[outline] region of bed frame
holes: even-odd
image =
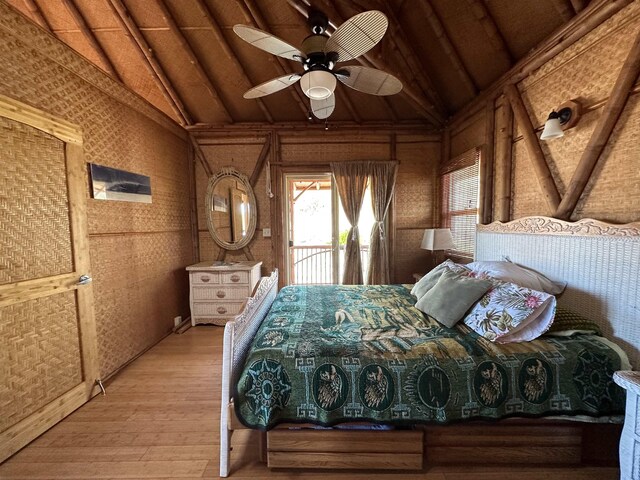
[[[268,432],[266,445],[260,445],[270,467],[419,469],[425,459],[428,464],[465,463],[484,464],[488,463],[569,464],[587,463],[606,464],[615,463],[621,426],[539,419],[511,419],[498,422],[473,422],[443,426],[420,426],[413,430],[367,431],[305,430],[288,430],[285,425]],[[543,273],[553,280],[566,280],[569,285],[557,302],[599,323],[606,336],[623,346],[634,366],[640,365],[640,223],[617,225],[586,219],[573,223],[545,217],[529,217],[511,222],[477,226],[476,260],[501,260],[505,257]],[[229,475],[230,439],[234,429],[244,428],[235,417],[231,389],[255,334],[277,294],[278,274],[277,269],[271,276],[262,278],[253,297],[249,298],[243,312],[225,326],[223,360],[220,447],[220,477]]]

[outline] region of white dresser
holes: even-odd
[[[260,277],[262,262],[248,261],[224,263],[224,262],[206,261],[185,268],[189,272],[191,321],[192,325],[207,323],[218,325],[223,325],[238,314],[242,308],[247,297],[251,296],[252,292]]]

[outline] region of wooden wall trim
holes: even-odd
[[[81,128],[77,125],[59,118],[44,111],[0,94],[0,116],[28,125],[51,135],[66,143],[76,144],[81,145],[83,141]]]
[[[173,120],[127,86],[117,81],[62,42],[51,33],[44,30],[19,11],[15,9],[5,0],[0,0],[0,29],[17,39],[48,59],[78,77],[120,104],[130,107],[159,125],[179,138],[186,140],[185,131]]]

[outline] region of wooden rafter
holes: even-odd
[[[383,0],[385,12],[389,17],[391,26],[391,33],[394,42],[397,46],[397,51],[402,55],[404,60],[411,72],[413,77],[417,79],[421,89],[432,102],[438,113],[444,116],[447,113],[442,99],[433,85],[433,83],[428,73],[429,68],[419,58],[411,42],[407,39],[403,29],[401,27],[401,23],[397,17],[394,4],[391,0]]]
[[[136,24],[121,0],[107,0],[107,2],[126,35],[131,39],[136,51],[139,55],[154,81],[183,126],[193,124],[191,118],[184,105],[161,66],[155,57],[152,50]]]
[[[543,152],[541,148],[534,128],[517,88],[514,84],[508,84],[505,88],[505,94],[513,110],[514,115],[522,131],[529,158],[534,168],[541,189],[551,212],[556,212],[560,203],[560,197],[551,172],[546,162]]]
[[[254,170],[249,180],[250,185],[255,188],[259,177],[266,163],[272,143],[272,134],[268,134],[265,138],[265,141],[255,165]]]
[[[270,32],[269,27],[260,10],[253,0],[239,0],[236,2],[240,7],[246,19],[251,22],[259,28],[267,32]],[[287,89],[300,108],[306,119],[308,117],[310,110],[310,105],[301,92],[295,87]],[[275,56],[275,61],[271,62],[275,67],[279,75],[284,75],[291,73],[285,62],[281,57]]]
[[[588,0],[570,0],[573,8],[576,13],[576,14],[581,12],[587,6]]]
[[[186,54],[208,92],[218,108],[222,111],[227,121],[233,124],[233,119],[227,107],[223,101],[219,93],[218,88],[214,85],[212,80],[199,61],[198,57],[175,21],[164,0],[157,0],[157,6],[160,8],[162,16],[173,35],[178,41],[182,51]]]
[[[467,0],[472,12],[487,34],[490,42],[496,51],[502,54],[506,59],[509,65],[513,65],[514,59],[505,40],[496,23],[483,0]]]
[[[254,84],[249,78],[246,71],[239,61],[236,54],[224,35],[217,19],[204,0],[194,0],[197,6],[212,31],[217,42],[223,50],[225,54],[234,65],[239,72],[244,81],[247,88],[251,88]],[[260,97],[255,100],[268,122],[272,124],[274,120],[264,101]]]
[[[420,5],[445,54],[451,61],[462,82],[471,95],[474,96],[478,93],[477,87],[468,71],[464,65],[457,50],[451,41],[440,19],[431,4],[430,0],[420,0]]]
[[[555,218],[567,219],[571,216],[585,188],[617,122],[627,102],[630,92],[640,73],[640,33],[638,33],[618,77],[608,100],[572,177],[561,203],[554,214]]]
[[[74,19],[75,22],[86,39],[100,59],[107,72],[117,80],[122,81],[120,76],[113,64],[107,55],[104,49],[93,32],[88,25],[84,17],[78,8],[74,0],[62,0],[62,2]]]
[[[36,0],[23,0],[26,7],[33,19],[42,27],[49,32],[53,31],[50,25],[44,16],[41,10],[35,1]]]
[[[555,9],[564,22],[567,22],[572,19],[576,12],[574,10],[570,1],[568,0],[552,0],[552,3]]]
[[[194,151],[195,156],[199,161],[208,178],[213,174],[213,172],[197,140],[194,136],[190,134],[189,139]]]
[[[416,82],[415,78],[409,78],[402,72],[393,70],[385,63],[380,55],[375,56],[368,52],[356,58],[357,61],[364,66],[381,70],[388,71],[400,79],[403,83],[403,88],[400,94],[406,97],[411,104],[416,108],[418,112],[436,126],[440,126],[443,122],[444,118],[437,110],[431,101],[426,98],[422,93],[414,90],[413,86]],[[329,22],[331,29],[335,30],[345,21],[346,17],[337,7],[332,0],[324,0],[323,8],[326,9],[329,16]],[[381,97],[390,115],[394,113],[388,98]],[[394,35],[390,33],[390,42],[395,50],[399,50]],[[299,2],[302,0],[287,0],[290,2]]]

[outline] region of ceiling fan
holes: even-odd
[[[304,39],[300,49],[268,33],[250,26],[238,24],[233,27],[234,32],[245,41],[254,46],[270,53],[301,63],[305,72],[288,74],[265,82],[248,90],[243,96],[247,99],[262,97],[279,91],[300,81],[301,87],[306,96],[310,98],[311,110],[318,119],[326,119],[331,115],[335,107],[335,98],[334,93],[338,80],[345,85],[358,91],[374,95],[392,95],[402,91],[402,83],[394,76],[380,70],[361,66],[344,66],[336,68],[338,63],[353,59],[365,53],[375,46],[385,34],[388,24],[387,17],[380,11],[366,11],[352,17],[343,24],[330,36],[326,34],[329,18],[319,10],[310,10],[308,20],[312,34]]]

